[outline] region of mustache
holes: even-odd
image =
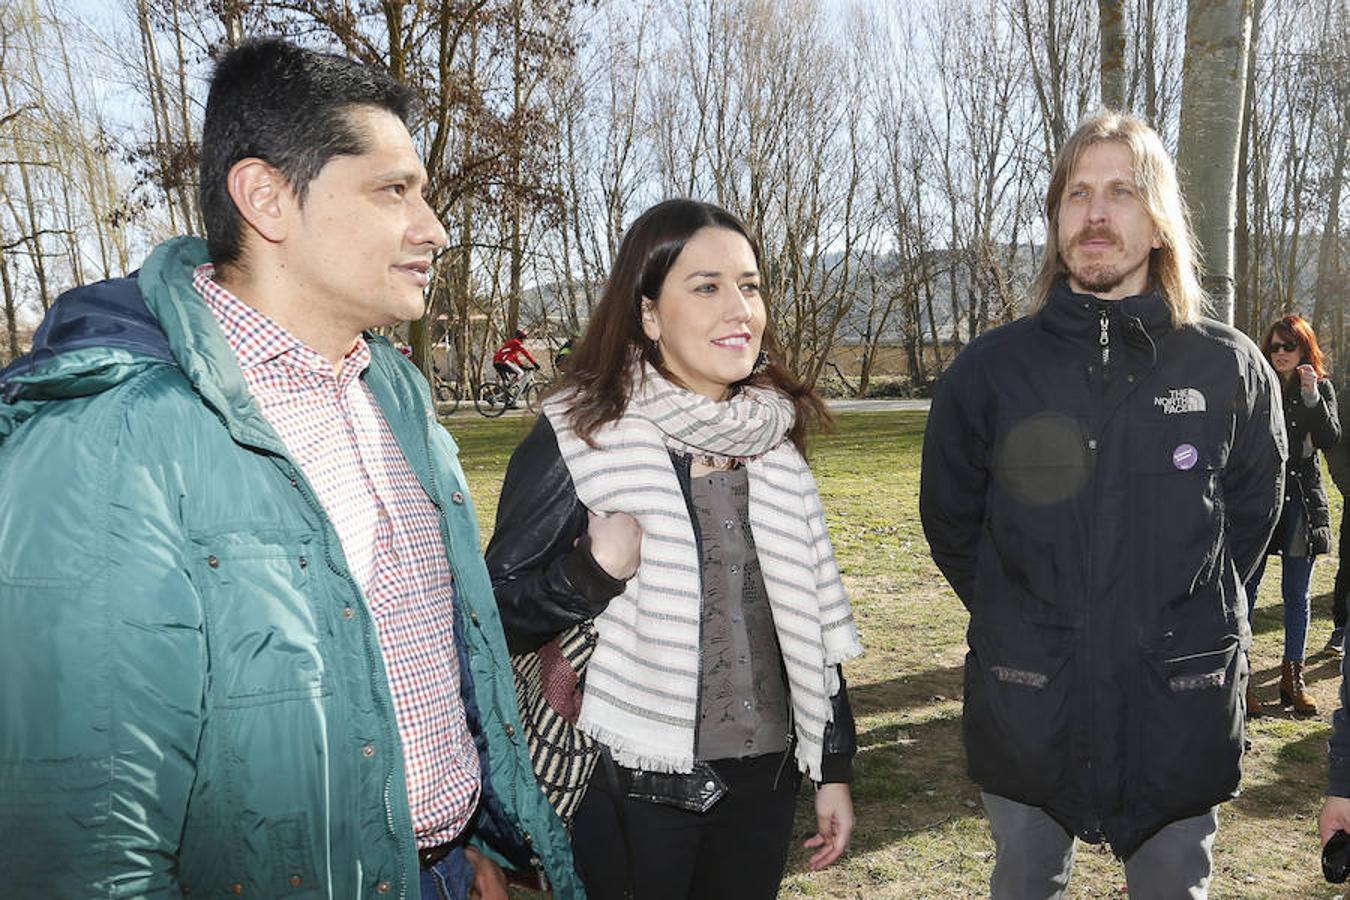
[[[1119,236],[1110,228],[1089,226],[1084,228],[1073,237],[1072,244],[1078,245],[1091,240],[1108,240],[1118,246],[1121,242]]]

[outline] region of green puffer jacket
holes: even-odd
[[[55,305],[30,354],[0,378],[0,675],[0,862],[6,898],[175,897],[336,898],[419,897],[419,875],[399,737],[375,625],[316,495],[249,394],[232,351],[190,283],[192,267],[207,260],[203,241],[179,238],[157,248],[137,276],[72,291]],[[455,443],[433,416],[426,386],[388,342],[371,337],[372,363],[364,376],[419,480],[438,507],[456,587],[456,634],[467,714],[480,751],[485,786],[473,841],[505,866],[543,869],[558,897],[582,897],[564,830],[535,784],[519,720],[506,648]]]

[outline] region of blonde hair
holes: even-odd
[[[1157,133],[1144,121],[1132,115],[1102,110],[1088,116],[1058,151],[1045,202],[1047,234],[1042,263],[1030,289],[1030,311],[1034,313],[1045,305],[1057,279],[1067,271],[1060,254],[1058,229],[1060,200],[1082,154],[1091,146],[1105,142],[1118,142],[1131,150],[1133,173],[1140,200],[1155,226],[1162,247],[1151,251],[1149,262],[1150,285],[1158,289],[1171,310],[1174,327],[1196,322],[1209,303],[1199,280],[1200,262],[1186,204],[1182,197],[1174,165]]]

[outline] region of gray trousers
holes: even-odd
[[[992,900],[1062,900],[1067,890],[1075,852],[1075,837],[1041,809],[988,793],[981,793],[996,846],[996,861],[990,884]],[[1217,829],[1217,806],[1205,814],[1171,823],[1145,842],[1124,864],[1129,896],[1134,900],[1175,900],[1182,897],[1203,900],[1208,896],[1214,839]]]

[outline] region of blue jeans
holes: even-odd
[[[1309,589],[1315,558],[1282,556],[1281,592],[1283,597],[1285,646],[1283,659],[1287,661],[1302,662],[1305,657],[1306,638],[1310,617]],[[1268,557],[1263,556],[1257,569],[1246,586],[1249,622],[1254,612],[1257,595]]]
[[[431,868],[422,870],[420,884],[421,900],[468,900],[474,877],[474,872],[462,846],[456,846],[446,857]]]

